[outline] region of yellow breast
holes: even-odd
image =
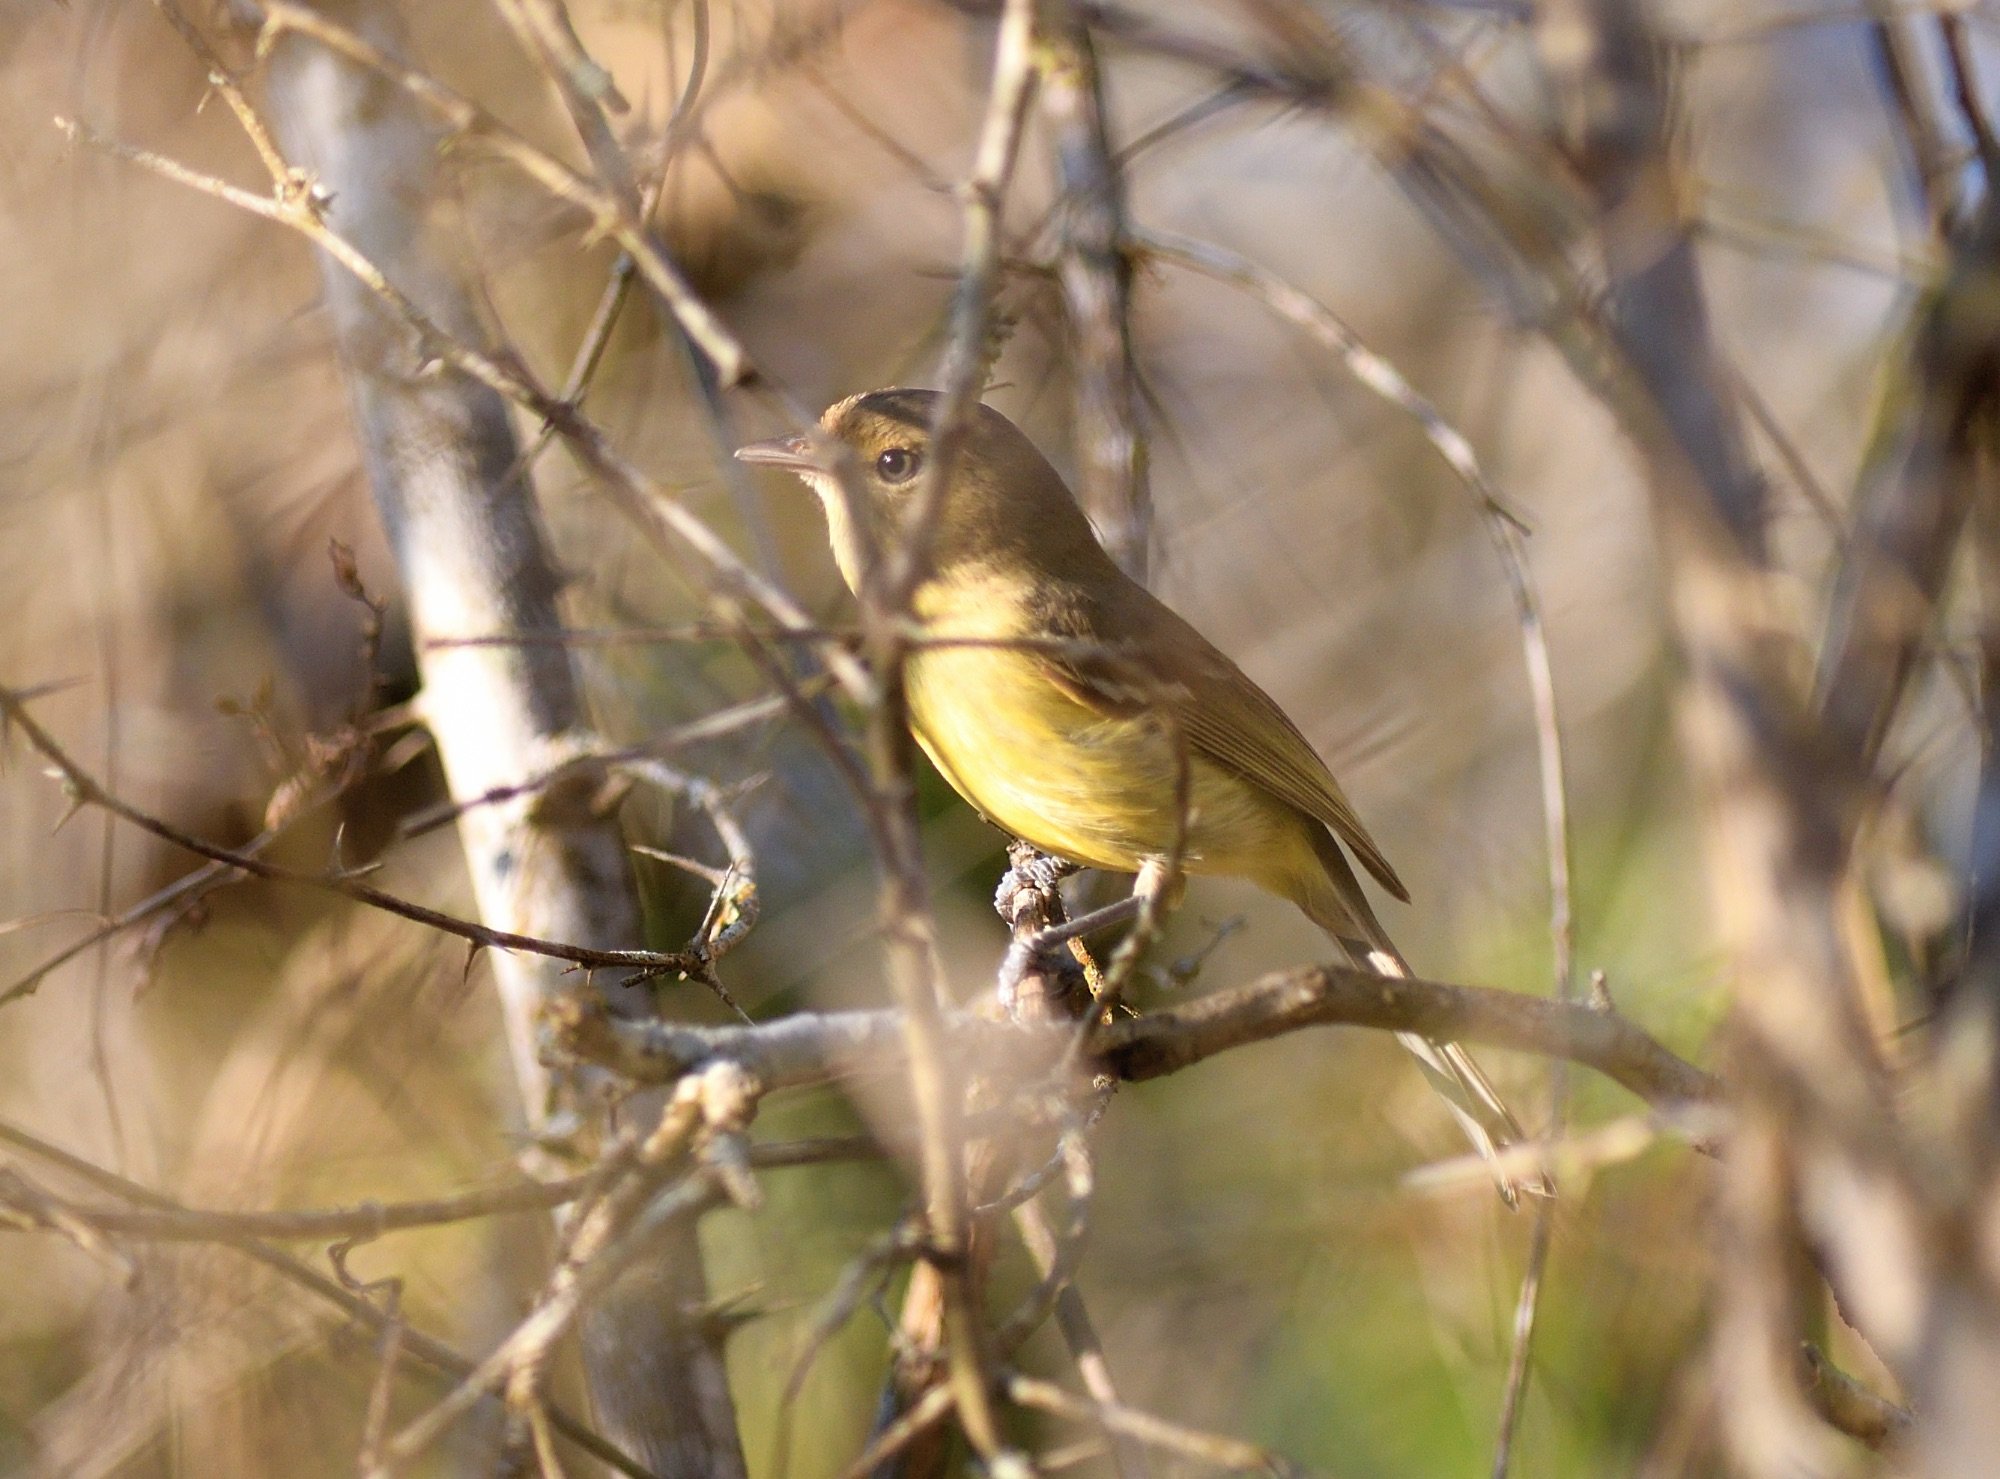
[[[943,776],[994,824],[1046,851],[1090,865],[1128,873],[1170,850],[1174,838],[1177,761],[1166,727],[1149,715],[1107,715],[1078,699],[1052,676],[1047,655],[1003,643],[1022,634],[1024,604],[1018,584],[984,571],[929,583],[919,595],[917,614],[930,642],[913,654],[906,673],[909,704],[918,739]],[[1255,876],[1295,872],[1304,838],[1299,816],[1241,778],[1196,756],[1189,758],[1190,799],[1185,860],[1189,870]]]

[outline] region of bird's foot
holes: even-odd
[[[1067,912],[1058,887],[1061,879],[1078,870],[1075,864],[1043,853],[1022,841],[1009,846],[1010,866],[996,889],[994,905],[1013,937],[998,976],[998,999],[1004,1014],[1012,1021],[1062,1020],[1074,1015],[1071,998],[1088,999],[1087,976],[1072,955],[1051,954],[1052,947],[1062,943],[1062,937],[1049,934],[1067,924]]]
[[[1043,853],[1024,842],[1015,841],[1008,849],[1010,867],[1003,875],[996,889],[993,906],[1011,930],[1028,921],[1029,911],[1034,910],[1033,922],[1038,929],[1059,921],[1064,917],[1058,890],[1060,880],[1078,871],[1078,864]]]

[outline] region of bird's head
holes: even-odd
[[[1085,518],[1055,470],[1019,429],[999,411],[980,404],[973,408],[951,462],[931,553],[934,573],[943,574],[966,565],[1035,564],[1102,555]],[[869,520],[868,536],[877,549],[888,547],[899,535],[911,505],[925,484],[932,453],[931,425],[941,393],[925,389],[890,388],[848,397],[825,410],[817,434],[784,437],[743,446],[734,454],[743,462],[791,471],[815,490],[826,510],[836,561],[851,588],[858,588],[863,544],[849,517],[838,471],[843,449],[850,457],[859,515]]]

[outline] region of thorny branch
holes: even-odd
[[[305,873],[272,863],[249,851],[229,849],[204,840],[111,794],[36,721],[15,690],[0,686],[0,720],[19,730],[37,752],[49,761],[76,809],[95,806],[173,845],[224,866],[272,882],[302,886],[341,896],[470,942],[474,947],[516,950],[566,960],[583,967],[629,969],[646,976],[668,974],[705,978],[710,972],[716,951],[699,943],[684,951],[598,950],[498,930],[440,911],[366,884],[346,872]],[[713,789],[704,787],[701,794],[713,801]]]

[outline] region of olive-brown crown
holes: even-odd
[[[1067,486],[1031,441],[1004,414],[980,403],[971,410],[953,456],[932,552],[939,571],[967,561],[1005,565],[1025,561],[1035,568],[1077,574],[1077,561],[1093,570],[1108,561]],[[878,539],[890,537],[923,484],[932,453],[931,425],[941,393],[927,389],[889,388],[856,395],[829,407],[820,420],[824,430],[854,451]]]

